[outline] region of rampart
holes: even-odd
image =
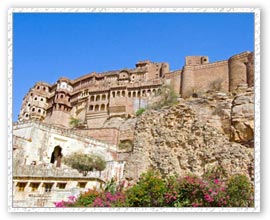
[[[111,71],[100,73],[91,73],[72,80],[62,76],[55,84],[51,85],[43,82],[39,82],[32,88],[29,91],[24,98],[19,116],[19,121],[24,121],[36,119],[50,124],[54,124],[61,127],[70,128],[76,126],[76,123],[72,125],[70,123],[72,118],[76,119],[83,133],[104,141],[108,143],[118,143],[122,136],[112,129],[105,129],[104,125],[109,118],[117,116],[122,117],[133,117],[138,109],[147,106],[154,96],[159,95],[162,85],[170,85],[179,96],[187,98],[198,93],[205,92],[209,90],[217,90],[227,92],[233,92],[239,84],[246,84],[250,87],[254,85],[254,52],[244,52],[233,56],[226,60],[210,63],[208,56],[186,56],[184,68],[174,71],[170,71],[168,62],[156,63],[148,61],[141,61],[136,64],[136,68]],[[104,133],[108,133],[107,137]]]

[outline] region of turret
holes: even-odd
[[[19,116],[19,121],[23,121],[33,119],[39,120],[43,121],[46,116],[47,107],[48,107],[47,99],[49,95],[50,85],[46,83],[41,82],[37,82],[34,87],[30,89],[26,96],[24,98],[21,110]]]

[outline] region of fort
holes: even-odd
[[[184,99],[195,98],[202,93],[210,91],[220,91],[220,96],[224,93],[232,93],[241,87],[254,87],[254,52],[243,52],[225,60],[211,63],[207,56],[186,56],[184,68],[171,72],[167,62],[157,63],[146,61],[139,61],[133,69],[125,69],[100,73],[91,73],[73,80],[65,77],[59,78],[57,82],[52,85],[44,82],[37,82],[24,97],[18,119],[13,125],[13,191],[14,196],[13,205],[17,207],[36,207],[53,206],[53,202],[78,193],[94,186],[99,186],[114,177],[119,182],[123,177],[126,163],[132,154],[132,147],[121,150],[121,144],[133,145],[136,111],[149,105],[161,92],[164,85],[170,86],[178,96]],[[59,148],[61,153],[65,156],[73,152],[80,152],[99,155],[106,161],[106,168],[101,172],[94,171],[85,176],[75,170],[72,170],[59,160],[55,164],[51,157],[59,152]],[[243,114],[249,109],[253,110],[252,103],[244,103]],[[71,120],[77,120],[76,126],[71,124]],[[234,121],[228,118],[228,127]],[[242,98],[238,103],[243,102]],[[242,106],[237,105],[238,109]]]
[[[117,129],[105,129],[104,124],[108,118],[116,116],[124,116],[129,117],[135,114],[138,109],[146,106],[151,99],[159,93],[162,85],[170,85],[176,93],[183,98],[187,98],[198,93],[210,90],[218,90],[226,92],[231,92],[241,84],[247,84],[250,88],[254,83],[254,52],[243,52],[243,53],[235,55],[226,60],[210,63],[208,56],[186,56],[184,68],[171,72],[168,63],[156,63],[148,61],[141,61],[136,64],[136,68],[132,69],[125,69],[100,73],[91,73],[78,78],[73,81],[63,76],[53,85],[42,82],[37,82],[24,97],[18,120],[20,122],[35,119],[66,128],[71,127],[70,122],[71,118],[75,118],[80,121],[80,125],[89,136],[114,144],[119,143],[118,133]],[[101,135],[105,133],[108,135]]]

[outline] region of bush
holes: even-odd
[[[89,171],[93,171],[94,169],[100,171],[104,170],[106,167],[106,163],[100,156],[94,155],[89,155],[81,153],[76,152],[64,157],[64,163],[65,163],[70,166],[74,169],[76,169],[80,172],[84,172],[86,173]]]
[[[132,150],[133,144],[131,140],[121,140],[118,146],[120,150],[131,151]]]
[[[145,108],[141,108],[136,111],[136,116],[139,116],[143,114],[143,111],[144,113],[146,109]]]
[[[137,184],[134,185],[134,186],[127,190],[126,195],[127,193],[127,202],[129,206],[134,207],[159,207],[163,206],[163,196],[166,190],[165,182],[157,172],[151,170],[146,173],[142,174]]]
[[[227,192],[229,197],[230,197],[228,205],[232,207],[253,207],[254,205],[253,197],[254,191],[253,186],[245,175],[238,174],[233,176],[229,178],[227,185]]]
[[[124,188],[125,182],[118,183],[112,178],[105,186],[99,190],[93,189],[81,194],[77,199],[68,200],[55,203],[56,207],[250,207],[254,206],[253,197],[254,190],[252,185],[246,176],[242,175],[231,176],[226,182],[222,176],[223,171],[219,169],[215,169],[212,174],[204,177],[199,177],[195,175],[190,175],[180,178],[173,176],[164,179],[163,180],[158,172],[151,170],[141,175],[138,182],[132,186]]]

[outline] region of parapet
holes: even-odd
[[[186,56],[185,59],[185,65],[189,66],[192,65],[192,66],[196,65],[200,65],[204,64],[209,63],[209,59],[208,56]]]

